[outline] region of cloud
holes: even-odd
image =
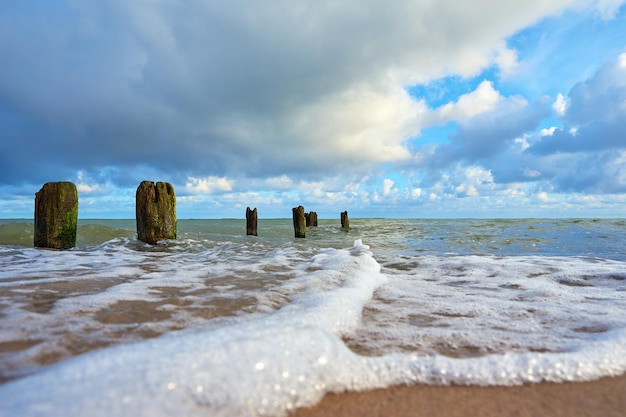
[[[549,201],[549,197],[547,193],[544,191],[537,193],[536,198],[542,202],[545,203]]]
[[[441,122],[446,122],[451,120],[458,121],[466,120],[483,113],[493,110],[498,104],[502,100],[502,96],[494,88],[492,82],[485,80],[478,85],[478,87],[472,92],[461,96],[456,102],[452,102],[437,108],[436,112]]]
[[[499,69],[502,76],[506,78],[514,75],[519,66],[518,57],[518,52],[514,49],[509,49],[504,43],[497,52],[497,54],[495,58],[495,62]]]
[[[569,152],[590,152],[626,148],[623,133],[626,129],[626,67],[622,63],[626,54],[621,54],[616,60],[604,65],[590,78],[574,85],[570,91],[567,99],[562,99],[562,103],[567,103],[567,111],[562,114],[564,125],[562,129],[554,131],[552,135],[542,137],[538,142],[528,149],[528,152],[541,155]]]
[[[421,197],[422,193],[422,189],[420,188],[412,188],[410,191],[411,198],[413,199],[417,199]]]
[[[52,171],[64,178],[79,170],[94,170],[113,165],[120,169],[114,181],[136,182],[132,169],[141,164],[168,178],[231,176],[240,173],[253,177],[278,177],[284,174],[315,178],[345,170],[367,171],[375,164],[408,158],[405,142],[421,130],[423,105],[406,95],[404,87],[448,74],[471,75],[497,62],[504,71],[514,67],[513,51],[502,47],[502,39],[521,28],[569,5],[572,1],[545,2],[538,0],[506,2],[487,0],[459,6],[457,1],[393,3],[375,0],[360,3],[357,10],[352,4],[332,2],[274,1],[259,3],[242,0],[219,2],[191,1],[159,2],[70,2],[42,3],[34,10],[24,3],[2,3],[0,17],[3,34],[0,44],[0,120],[7,139],[0,149],[0,184],[46,180]],[[36,148],[38,161],[28,168],[17,162],[30,159]]]
[[[597,11],[603,19],[610,19],[614,17],[619,9],[623,3],[623,0],[596,0],[596,7],[595,5]]]
[[[185,191],[191,194],[204,194],[209,195],[218,192],[232,191],[233,187],[234,181],[225,177],[220,177],[208,176],[210,177],[200,178],[189,177],[185,187]]]
[[[489,82],[483,82],[476,90],[431,112],[438,115],[447,114],[439,119],[456,121],[456,130],[449,134],[447,142],[416,146],[410,163],[401,165],[415,187],[424,191],[419,194],[437,199],[453,197],[508,198],[528,198],[525,204],[533,204],[532,196],[544,203],[553,203],[557,200],[547,196],[555,194],[562,200],[562,193],[617,194],[626,192],[626,144],[623,133],[626,129],[626,58],[626,54],[620,54],[615,60],[601,66],[595,74],[573,86],[567,96],[559,94],[552,104],[547,97],[534,101],[529,101],[517,95],[503,96]],[[542,127],[542,123],[551,116],[553,110],[560,118],[561,126]]]
[[[553,111],[559,116],[562,117],[564,116],[567,110],[569,103],[564,97],[561,93],[558,93],[555,101],[552,106]]]
[[[394,185],[394,181],[390,179],[387,178],[383,180],[383,195],[385,196],[389,196],[391,193],[393,189]]]
[[[557,192],[583,192],[589,194],[617,194],[626,192],[626,151],[617,151],[599,152],[583,154],[569,154],[559,155],[558,159],[561,164],[568,169],[551,170],[550,183]]]
[[[293,180],[286,175],[283,175],[279,177],[272,177],[265,180],[266,185],[271,188],[276,189],[290,189],[294,188],[294,184]]]
[[[78,193],[90,194],[96,192],[101,191],[107,186],[100,184],[96,183],[93,179],[87,178],[83,171],[79,171],[76,176],[76,186]]]
[[[490,81],[482,81],[475,90],[460,97],[456,102],[452,102],[431,111],[425,118],[432,123],[455,122],[457,128],[447,135],[447,142],[430,144],[419,146],[419,137],[415,142],[415,147],[409,161],[399,165],[402,169],[410,170],[417,179],[418,188],[425,188],[433,186],[459,167],[474,168],[483,166],[495,182],[504,183],[525,180],[524,172],[528,172],[528,168],[523,168],[524,159],[530,159],[521,155],[523,150],[531,146],[528,140],[532,137],[540,122],[551,114],[548,101],[544,99],[529,103],[524,97],[516,95],[505,97],[498,92]],[[476,193],[477,187],[469,186],[459,190],[458,195],[470,195]],[[525,162],[531,166],[532,162]]]
[[[449,164],[454,161],[466,161],[470,163],[482,162],[491,165],[496,157],[514,146],[516,140],[527,132],[531,132],[536,129],[540,121],[549,114],[547,104],[543,102],[529,104],[526,100],[518,96],[507,97],[499,103],[498,107],[489,112],[480,114],[466,121],[460,122],[457,131],[449,136],[450,144],[439,149],[439,157],[443,163]]]
[[[581,126],[595,121],[613,122],[619,119],[623,120],[626,113],[626,66],[622,65],[626,58],[626,54],[621,54],[616,60],[602,66],[590,79],[577,83],[570,91],[568,97],[570,104],[563,120],[570,126]]]
[[[89,203],[111,192],[131,197],[142,179],[175,183],[183,210],[202,215],[206,206],[239,212],[238,204],[259,204],[281,215],[276,206],[300,204],[346,209],[350,206],[371,207],[392,215],[392,203],[419,205],[436,211],[444,202],[452,213],[472,208],[513,206],[504,200],[536,205],[538,194],[547,192],[553,205],[560,192],[620,193],[624,188],[625,53],[593,74],[599,58],[588,53],[601,42],[582,31],[592,49],[561,48],[563,39],[578,43],[578,23],[616,17],[624,1],[604,0],[511,1],[481,0],[466,5],[452,0],[434,2],[365,0],[358,5],[333,1],[231,1],[171,0],[164,2],[42,2],[36,7],[20,1],[0,4],[0,130],[0,195],[29,200],[44,181],[74,179]],[[435,102],[408,94],[418,84],[439,99]],[[460,89],[447,83],[459,79]],[[440,128],[438,137],[427,129]]]

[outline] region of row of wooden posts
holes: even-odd
[[[75,246],[78,215],[78,195],[76,186],[71,182],[50,182],[45,184],[35,196],[34,247],[40,247],[58,249],[68,249]],[[146,243],[155,245],[160,240],[176,239],[177,228],[176,209],[176,199],[173,186],[165,182],[142,181],[136,190],[136,213],[137,235],[138,239]],[[295,238],[305,238],[307,226],[314,227],[318,225],[317,213],[312,211],[306,214],[302,205],[292,209]],[[257,229],[258,217],[256,207],[252,210],[248,207],[246,211],[246,234],[257,236]],[[349,228],[348,212],[344,210],[341,214],[341,226],[345,229]]]

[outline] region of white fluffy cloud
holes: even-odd
[[[561,93],[558,93],[556,98],[555,101],[552,106],[553,110],[557,115],[561,117],[565,115],[568,106],[568,102]]]
[[[76,188],[79,193],[91,193],[97,191],[103,187],[92,180],[85,177],[85,174],[81,171],[79,171],[76,176]]]
[[[492,111],[498,104],[502,100],[502,96],[494,88],[492,82],[485,80],[479,84],[477,88],[473,91],[460,97],[456,102],[447,104],[437,109],[436,111],[439,123],[444,123],[451,120],[460,121],[467,120],[482,113]]]
[[[184,190],[191,194],[205,194],[209,195],[218,192],[222,192],[231,191],[233,188],[234,181],[225,177],[208,176],[210,177],[200,178],[189,177]]]
[[[392,193],[394,185],[394,181],[388,178],[385,178],[383,181],[383,191],[382,191],[384,196],[388,196]]]

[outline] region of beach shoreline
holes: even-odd
[[[336,394],[328,394],[315,406],[297,410],[289,417],[376,417],[380,416],[399,417],[417,417],[421,416],[438,417],[478,416],[485,417],[550,417],[554,416],[581,417],[601,416],[606,417],[623,417],[626,413],[626,374],[618,377],[608,377],[589,382],[541,383],[510,387],[494,386],[490,387],[472,386],[432,386],[428,385],[398,386],[363,392],[351,392]]]

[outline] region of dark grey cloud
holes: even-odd
[[[617,60],[605,64],[589,79],[575,84],[568,94],[569,104],[563,119],[568,126],[584,126],[594,122],[601,121],[605,123],[624,123],[626,96],[626,55],[622,54]]]
[[[589,152],[626,148],[626,81],[626,55],[621,55],[616,61],[605,64],[590,79],[582,81],[573,86],[568,95],[568,103],[566,111],[562,118],[564,125],[562,129],[555,131],[553,135],[546,136],[529,148],[528,152],[538,155],[547,155],[555,153],[566,153]]]
[[[405,139],[419,130],[419,122],[411,121],[409,108],[404,126],[393,126],[372,116],[372,96],[393,110],[407,107],[399,91],[408,83],[439,77],[443,73],[473,74],[481,69],[503,37],[570,2],[508,1],[484,0],[465,5],[455,1],[427,2],[393,2],[378,0],[356,3],[328,1],[254,2],[241,0],[209,2],[199,0],[180,2],[3,2],[0,6],[0,124],[4,136],[0,148],[0,183],[39,182],[81,170],[122,184],[136,183],[137,167],[147,167],[167,178],[215,175],[271,176],[280,174],[313,177],[346,170],[370,170],[372,165],[401,158]],[[367,152],[358,153],[350,143],[368,143]],[[350,115],[337,116],[341,108],[350,109]],[[465,148],[472,152],[480,150],[468,144]]]
[[[624,133],[626,130],[626,111],[623,120],[603,121],[593,122],[586,125],[575,130],[566,130],[560,129],[555,131],[552,135],[541,138],[541,140],[528,149],[528,152],[537,155],[548,155],[556,153],[569,153],[590,152],[614,149],[621,149],[626,148],[626,137]]]
[[[561,170],[555,173],[552,182],[557,190],[564,192],[582,192],[590,194],[617,194],[626,192],[626,154],[622,152],[616,154],[613,150],[608,152],[599,152],[581,155],[572,159],[567,169]]]
[[[550,114],[548,102],[542,102],[526,105],[518,100],[506,100],[504,105],[491,112],[477,116],[466,123],[460,124],[458,131],[450,136],[450,143],[449,158],[456,160],[464,160],[471,163],[478,162],[489,164],[495,160],[501,154],[512,146],[516,140],[526,133],[534,131],[542,120]]]

